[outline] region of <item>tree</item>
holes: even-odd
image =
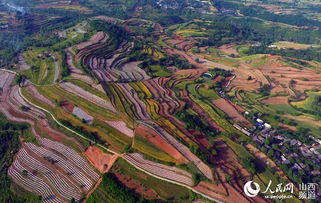
[[[213,156],[217,155],[217,151],[214,149],[212,149],[211,153]]]
[[[255,174],[256,171],[256,167],[254,159],[250,157],[245,157],[247,158],[244,158],[241,160],[243,165],[246,169],[247,171],[248,169],[248,173],[249,171],[252,175]]]
[[[23,111],[29,111],[30,109],[30,107],[24,106],[24,105],[19,108]]]
[[[274,150],[272,149],[270,149],[267,154],[270,158],[273,157],[274,153]]]
[[[292,79],[290,81],[291,86],[292,85],[296,84],[296,81]]]
[[[197,172],[197,174],[193,174],[192,177],[192,179],[193,185],[197,185],[200,181],[200,176]]]
[[[27,170],[23,170],[22,173],[23,176],[28,176],[28,171]]]

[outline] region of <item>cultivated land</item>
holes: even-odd
[[[150,3],[131,0],[101,1],[44,1],[20,2],[24,7],[0,6],[0,50],[0,111],[9,121],[23,123],[28,127],[21,127],[18,141],[19,145],[13,153],[3,176],[13,181],[9,185],[16,191],[23,187],[23,196],[33,193],[45,202],[148,202],[152,200],[163,202],[192,202],[197,200],[207,202],[270,202],[262,193],[252,198],[245,195],[243,188],[245,182],[255,180],[263,192],[271,180],[274,188],[280,183],[293,183],[295,190],[292,198],[283,202],[300,202],[297,189],[300,182],[321,182],[321,160],[320,147],[321,85],[320,32],[321,26],[319,14],[312,9],[318,4],[301,1],[278,1],[278,7],[271,1],[252,1],[220,0],[214,3],[207,1],[157,1]],[[24,37],[20,44],[11,35],[22,31]],[[4,132],[11,132],[11,128],[3,125]],[[2,37],[2,33],[11,33],[9,38]],[[10,49],[11,43],[22,49]],[[28,8],[36,13],[29,13],[21,8]]]

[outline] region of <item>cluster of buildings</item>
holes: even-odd
[[[269,123],[264,121],[259,118],[255,118],[254,122],[256,123],[252,129],[248,129],[237,124],[232,125],[234,126],[234,127],[242,132],[248,136],[251,136],[255,134],[253,132],[256,130],[260,130],[262,134],[265,134],[269,132],[272,128],[272,127]],[[249,111],[248,113],[246,110],[245,115],[249,115]]]
[[[192,10],[197,11],[203,14],[212,14],[218,10],[213,6],[213,3],[209,0],[196,0],[192,2],[185,1],[183,4],[182,1],[174,0],[157,0],[156,4],[161,7],[167,9],[177,9],[181,8],[182,5],[186,4],[184,8]]]
[[[290,160],[292,158],[299,158],[308,159],[312,161],[316,164],[321,164],[321,153],[319,152],[321,148],[321,140],[311,136],[309,137],[315,141],[315,143],[309,146],[295,139],[288,138],[281,135],[271,135],[273,131],[264,132],[264,129],[268,129],[261,122],[257,122],[260,123],[260,127],[264,127],[260,134],[251,134],[253,140],[257,145],[266,148],[268,152],[268,150],[273,149],[272,146],[274,144],[278,146],[277,150],[274,150],[274,157],[278,157],[274,161],[278,164],[284,164],[290,167],[294,173],[302,170],[311,175],[317,175],[321,174],[321,171],[313,171],[305,170],[305,166],[304,163],[294,162],[296,163],[291,163]],[[264,140],[272,138],[272,142],[268,144]],[[291,148],[295,148],[298,150],[291,150]],[[271,126],[266,126],[269,127]],[[275,134],[275,130],[274,133]]]
[[[234,124],[233,126],[248,136],[250,136],[252,139],[258,146],[263,147],[268,151],[272,149],[274,153],[273,156],[277,158],[274,161],[278,164],[286,164],[295,174],[299,171],[303,171],[307,174],[312,175],[321,175],[321,170],[306,170],[305,161],[304,160],[310,160],[315,164],[321,164],[321,140],[314,137],[310,135],[309,138],[315,142],[311,145],[307,145],[295,139],[291,139],[276,133],[278,131],[273,130],[271,125],[258,117],[254,118],[253,116],[253,121],[254,125],[252,129],[248,129],[237,124]],[[296,162],[291,164],[291,158],[295,158]],[[273,149],[272,145],[277,145],[277,149]],[[272,140],[272,142],[266,142],[267,139]],[[304,159],[302,162],[297,162],[297,160],[301,160]],[[246,115],[249,115],[249,112],[245,112]],[[296,150],[292,149],[296,148]]]

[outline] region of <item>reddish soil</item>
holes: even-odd
[[[240,202],[249,202],[253,203],[262,202],[269,202],[259,197],[250,198],[245,195],[243,191],[243,184],[240,180],[242,176],[245,181],[252,180],[251,176],[237,160],[237,157],[233,151],[220,139],[216,139],[216,141],[214,145],[218,153],[213,157],[215,172],[215,178],[219,183],[215,184],[205,182],[201,182],[193,188],[204,193],[212,197],[221,201],[229,203]],[[226,173],[231,177],[230,181],[226,180]]]
[[[79,51],[80,50],[93,45],[99,43],[104,42],[108,39],[108,35],[105,33],[101,31],[99,32],[98,32],[89,39],[88,41],[80,43],[81,44],[76,45],[76,47]]]
[[[321,74],[314,70],[306,68],[300,69],[293,67],[291,67],[287,64],[281,61],[279,57],[269,57],[270,60],[258,68],[264,73],[262,74],[269,76],[274,82],[274,86],[278,87],[282,86],[285,88],[290,86],[290,81],[293,80],[296,82],[293,86],[296,89],[302,92],[306,90],[311,90],[315,88],[321,90],[320,85],[321,87]]]
[[[159,197],[156,192],[151,189],[144,187],[142,184],[128,176],[124,174],[119,174],[121,173],[114,172],[114,173],[119,181],[127,187],[133,190],[137,193],[140,194],[147,199],[159,199]]]
[[[135,130],[135,134],[136,133],[147,138],[150,142],[154,144],[162,150],[171,156],[178,161],[178,162],[187,164],[188,162],[181,154],[181,153],[177,151],[174,147],[167,142],[156,132],[152,129],[147,127],[147,126],[142,125],[138,125]]]
[[[232,120],[242,122],[244,125],[251,126],[251,123],[244,118],[237,110],[237,109],[226,100],[222,98],[221,99],[213,100],[212,103],[228,115]]]
[[[70,113],[72,113],[74,108],[74,105],[68,101],[66,100],[64,101],[62,101],[62,106],[64,109],[65,110]]]
[[[84,153],[85,156],[94,167],[101,173],[105,173],[109,171],[115,161],[117,160],[118,156],[114,155],[107,154],[102,151],[98,148],[94,146],[90,146]]]
[[[212,146],[209,142],[206,136],[204,135],[199,131],[191,131],[191,132],[196,139],[203,147],[207,149],[208,148],[212,147]]]
[[[244,184],[241,180],[247,181],[252,180],[251,176],[239,162],[238,162],[236,154],[227,146],[223,140],[219,138],[218,140],[217,138],[214,145],[218,153],[214,156],[212,161],[216,162],[214,166],[216,174],[216,179],[219,180],[219,184],[216,186],[212,186],[212,189],[216,187],[216,191],[225,194],[229,196],[224,198],[224,202],[253,202],[266,202],[266,200],[259,198],[261,197],[250,198],[245,195],[243,191],[243,184]],[[229,181],[225,178],[227,173],[231,178]],[[218,187],[221,187],[219,191]]]
[[[267,99],[262,100],[261,102],[265,103],[266,104],[288,104],[288,96],[277,96],[275,97],[271,97]]]
[[[224,80],[224,76],[218,75],[220,76],[216,76],[213,80],[216,82],[218,82],[222,81],[223,78]]]
[[[204,47],[199,47],[200,52],[202,53],[206,52],[206,50],[210,47],[206,46]]]
[[[200,69],[207,68],[204,65],[197,62],[196,61],[195,59],[186,53],[186,52],[171,48],[167,47],[166,49],[165,47],[165,50],[167,53],[172,55],[177,54],[184,58],[185,59],[191,64],[197,68]]]
[[[288,125],[283,123],[279,123],[278,126],[282,127],[287,128],[293,131],[296,131],[298,129],[294,126]]]
[[[220,50],[230,55],[234,54],[236,56],[240,55],[239,54],[236,49],[232,48],[237,44],[233,43],[229,43],[231,44],[225,44],[219,47],[219,51]]]
[[[244,64],[240,64],[242,65],[237,69],[235,71],[235,75],[236,75],[235,79],[231,82],[232,87],[233,87],[236,89],[249,91],[253,91],[258,89],[261,85],[261,83],[264,84],[269,84],[269,82],[261,71],[256,69],[252,69],[248,67]],[[249,77],[253,78],[249,80]]]
[[[304,122],[315,125],[319,127],[321,127],[321,122],[319,121],[317,121],[307,117],[295,116],[289,115],[285,115],[285,117],[295,120]]]
[[[177,67],[173,66],[168,66],[170,67],[165,68],[171,72],[175,72],[179,70]]]
[[[195,42],[194,40],[186,39],[180,36],[179,38],[172,39],[166,40],[166,42],[174,45],[179,49],[182,50],[187,51],[194,46]]]

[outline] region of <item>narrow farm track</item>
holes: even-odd
[[[222,203],[224,201],[221,201],[206,194],[188,185],[175,181],[162,177],[156,174],[151,173],[148,171],[142,168],[127,160],[125,155],[124,154],[120,154],[114,151],[109,149],[101,144],[96,145],[106,150],[111,153],[121,157],[137,169],[155,178],[159,179],[175,184],[182,186],[206,198],[216,202]],[[60,126],[74,134],[83,139],[91,142],[95,142],[91,140],[92,139],[87,138],[79,133],[78,133],[59,122],[52,113],[45,109],[35,104],[34,104],[26,98],[25,98],[21,92],[21,87],[19,87],[18,93],[25,101],[33,107],[38,109],[50,115],[55,122]],[[17,73],[13,71],[4,69],[0,69],[0,71],[4,71],[12,73],[16,75]],[[62,202],[58,200],[59,201],[47,201],[50,202]],[[49,198],[53,198],[50,195]],[[14,173],[12,170],[10,172]],[[21,178],[21,176],[18,177]]]

